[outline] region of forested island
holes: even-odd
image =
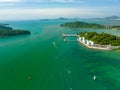
[[[80,37],[85,37],[85,39],[90,40],[97,44],[104,45],[118,46],[120,46],[120,37],[110,34],[104,33],[104,32],[100,34],[96,32],[82,32],[78,35],[80,35]]]
[[[0,24],[0,37],[13,36],[27,34],[31,34],[31,32],[26,30],[15,30],[11,27],[7,26],[9,25],[4,24]]]
[[[111,29],[120,30],[120,26],[112,26],[104,25],[93,23],[88,23],[80,21],[75,21],[77,22],[72,22],[66,23],[59,25],[62,27],[75,28],[87,28],[100,29]]]

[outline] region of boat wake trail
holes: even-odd
[[[70,74],[71,74],[71,70],[68,70],[67,73]]]
[[[57,47],[55,42],[53,42],[53,46],[57,49],[59,48]]]
[[[73,90],[71,87],[70,90]]]

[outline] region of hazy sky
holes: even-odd
[[[33,19],[50,18],[64,17],[73,18],[77,18],[75,17],[84,18],[102,17],[114,15],[120,16],[120,0],[0,0],[0,20],[14,20],[19,19],[17,20],[26,19]]]

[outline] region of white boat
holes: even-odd
[[[53,42],[53,45],[55,45],[55,42]]]
[[[93,80],[96,80],[96,76],[93,76]]]

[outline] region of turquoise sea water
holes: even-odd
[[[77,42],[76,41],[72,42],[64,42],[63,38],[61,37],[62,33],[78,33],[84,31],[89,31],[106,32],[111,33],[116,35],[120,35],[119,31],[110,30],[106,30],[84,29],[75,29],[63,28],[59,26],[62,23],[67,22],[69,21],[39,21],[35,20],[37,21],[14,21],[4,22],[11,24],[9,25],[17,29],[22,29],[29,30],[33,33],[31,35],[23,36],[11,37],[1,38],[0,41],[0,90],[120,90],[120,52],[119,50],[113,51],[105,51],[95,50],[89,49]],[[118,21],[86,21],[89,22],[94,22],[104,24],[112,24],[116,25],[120,24],[120,22]],[[97,78],[94,82],[93,77],[95,74]]]

